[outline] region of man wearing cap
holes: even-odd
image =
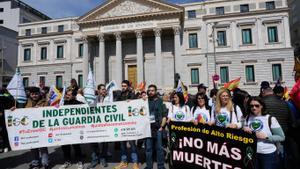
[[[41,148],[31,149],[31,152],[34,158],[31,163],[29,168],[32,169],[38,169],[40,166],[41,164],[44,168],[48,168],[49,164],[48,154],[48,150],[45,146],[44,148]],[[49,106],[45,98],[42,98],[40,90],[38,87],[32,87],[29,89],[30,95],[29,93],[29,97],[25,106],[25,108],[33,108]],[[41,162],[40,159],[40,153],[41,155]]]

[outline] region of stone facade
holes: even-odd
[[[20,24],[19,41],[19,55],[18,64],[23,74],[29,81],[29,86],[38,83],[41,76],[45,78],[46,85],[56,84],[57,76],[62,76],[64,82],[68,85],[71,77],[84,82],[88,72],[89,64],[93,69],[97,83],[106,83],[115,79],[119,84],[122,79],[129,79],[137,83],[145,81],[149,84],[153,83],[158,85],[160,89],[166,90],[174,87],[175,72],[179,74],[183,82],[190,87],[190,91],[195,91],[196,82],[203,83],[212,88],[213,84],[211,78],[215,74],[222,74],[222,78],[229,80],[241,77],[241,87],[247,90],[252,94],[257,94],[260,82],[265,80],[275,83],[274,77],[280,77],[285,86],[291,87],[293,83],[292,73],[293,69],[293,49],[291,48],[287,4],[286,0],[277,0],[267,6],[274,5],[273,9],[266,9],[267,0],[258,0],[249,2],[245,0],[209,0],[203,2],[175,5],[155,0],[111,0],[80,17],[69,18],[24,24]],[[42,47],[46,48],[47,57],[41,60]],[[26,49],[30,49],[30,58],[24,61]],[[246,71],[250,68],[252,75],[249,82],[249,74],[246,78]],[[47,27],[47,33],[40,32]],[[26,36],[26,31],[30,30],[31,34]],[[226,67],[227,75],[222,72]],[[242,7],[247,9],[241,12]]]

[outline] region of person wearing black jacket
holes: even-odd
[[[122,87],[122,91],[119,93],[118,94],[116,98],[116,101],[122,101],[135,99],[135,95],[130,89],[130,84],[128,80],[123,80],[121,85]],[[124,141],[120,143],[121,149],[121,160],[120,164],[114,167],[114,169],[119,169],[126,168],[128,167],[127,148],[126,148],[127,143],[128,142]],[[133,169],[139,169],[138,162],[138,158],[137,147],[135,143],[135,141],[129,141],[131,149],[131,158],[133,163]]]
[[[14,105],[14,98],[10,95],[6,89],[2,88],[0,90],[0,126],[0,153],[5,152],[7,152],[10,148],[9,144],[8,135],[5,123],[5,110],[8,109],[12,108]]]
[[[61,146],[63,152],[65,163],[59,168],[61,169],[65,169],[71,166],[71,146],[74,148],[75,152],[75,156],[77,163],[77,165],[78,169],[83,169],[82,154],[81,148],[79,144],[75,144],[77,145],[65,145]],[[83,104],[83,103],[76,100],[76,98],[77,92],[69,88],[65,94],[64,106],[65,105],[74,105]]]
[[[158,169],[165,169],[164,162],[164,154],[162,142],[162,137],[164,128],[166,123],[167,111],[166,107],[163,103],[163,101],[157,94],[157,87],[154,85],[149,85],[148,89],[149,103],[150,116],[151,128],[152,137],[146,139],[146,165],[147,165],[146,169],[152,169],[153,167],[153,149],[155,149],[156,150],[157,166]]]

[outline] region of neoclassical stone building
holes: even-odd
[[[129,79],[135,84],[145,80],[149,84],[153,83],[158,85],[160,89],[171,89],[174,85],[175,73],[179,74],[183,82],[193,90],[197,84],[202,83],[212,87],[212,76],[216,74],[220,75],[219,85],[241,76],[241,87],[249,91],[253,94],[257,94],[260,82],[265,80],[274,83],[280,78],[284,84],[290,87],[293,83],[292,73],[293,69],[293,50],[290,43],[290,39],[287,4],[286,0],[257,0],[249,2],[245,0],[209,0],[201,2],[177,5],[157,0],[110,0],[92,10],[80,17],[59,19],[19,25],[19,54],[18,65],[21,69],[25,85],[33,85],[39,83],[62,85],[66,82],[67,86],[71,78],[76,78],[82,86],[87,76],[89,64],[93,69],[97,83],[106,83],[114,79],[118,84],[124,79]]]

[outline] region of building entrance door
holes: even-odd
[[[128,79],[131,83],[132,81],[132,87],[135,87],[137,84],[137,65],[128,65]]]

